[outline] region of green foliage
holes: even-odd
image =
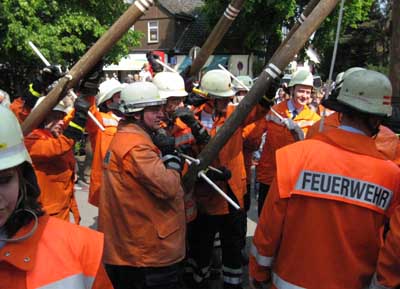
[[[0,63],[3,69],[7,68],[10,74],[14,73],[20,77],[32,73],[32,70],[43,67],[43,63],[28,45],[28,41],[32,41],[40,50],[50,63],[58,64],[71,67],[88,49],[118,18],[128,7],[121,1],[104,1],[87,0],[83,1],[73,0],[50,1],[46,0],[0,0]],[[137,32],[129,31],[114,47],[106,56],[105,61],[109,63],[117,61],[129,52],[130,48],[138,45],[141,34]],[[16,80],[14,75],[7,75],[10,79],[9,82],[20,83],[22,79]],[[3,87],[7,90],[7,83]]]
[[[272,37],[281,38],[281,28],[285,21],[289,21],[291,17],[295,14],[296,4],[296,0],[246,0],[243,8],[238,17],[233,24],[227,36],[234,35],[241,39],[241,43],[247,50],[256,51],[266,51],[267,40]],[[206,13],[209,20],[210,30],[212,29],[221,16],[223,12],[231,1],[227,0],[205,0],[204,10]]]

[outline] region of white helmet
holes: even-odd
[[[136,82],[128,85],[122,89],[121,93],[121,97],[119,109],[123,114],[127,114],[140,111],[149,106],[156,106],[161,105],[166,103],[166,99],[161,99],[157,87],[153,83],[147,82]]]
[[[73,107],[66,105],[62,100],[51,110],[56,111],[60,111],[67,114],[72,108]],[[33,110],[36,109],[45,98],[45,96],[41,96],[37,101],[34,107],[33,106]]]
[[[10,103],[10,98],[8,93],[0,89],[0,105],[2,105],[6,107],[9,107]]]
[[[291,79],[288,85],[288,87],[293,87],[296,85],[303,85],[312,87],[314,86],[314,82],[313,75],[308,71],[303,69],[297,71],[293,74]]]
[[[24,144],[24,140],[21,128],[18,121],[12,111],[0,105],[0,170],[12,168],[26,162],[32,163],[31,159],[27,150]]]
[[[353,109],[368,114],[384,116],[390,116],[392,113],[391,99],[392,95],[392,87],[388,78],[383,74],[375,71],[363,69],[351,72],[348,76],[344,76],[342,85],[336,98],[327,99],[324,105],[339,112],[346,110]]]
[[[235,95],[235,91],[232,89],[232,85],[230,75],[226,72],[222,70],[216,69],[218,70],[210,70],[202,77],[201,81],[200,90],[207,92],[211,98],[222,98],[231,97]]]
[[[170,72],[160,72],[155,75],[153,79],[153,84],[155,84],[159,91],[161,99],[166,99],[170,97],[184,97],[189,94],[185,91],[185,85],[184,80],[178,73]]]
[[[243,83],[247,88],[251,89],[254,83],[252,78],[250,76],[246,75],[240,75],[242,76],[237,76],[237,79]],[[236,79],[234,79],[232,84],[235,90],[238,91],[247,91],[247,89],[240,84]]]
[[[122,89],[122,84],[117,80],[114,78],[109,79],[103,82],[99,85],[99,91],[97,95],[96,96],[96,102],[97,106],[112,98],[114,94],[121,91]]]

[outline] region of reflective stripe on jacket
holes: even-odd
[[[99,213],[99,230],[105,232],[105,243],[104,262],[108,264],[141,267],[155,267],[166,266],[177,263],[183,259],[185,254],[185,216],[180,174],[174,170],[166,168],[160,157],[160,152],[146,132],[137,125],[120,121],[117,132],[111,143],[104,162],[103,181],[100,192]]]
[[[338,129],[333,129],[318,135],[318,139],[307,140],[290,145],[277,151],[277,178],[273,181],[256,230],[253,242],[256,249],[250,259],[250,275],[257,280],[265,280],[268,276],[268,267],[284,282],[274,283],[277,288],[322,288],[339,289],[366,288],[370,282],[374,272],[386,217],[391,215],[394,209],[399,203],[400,181],[400,169],[392,162],[388,160],[378,151],[372,138]],[[287,284],[299,287],[286,287]],[[305,172],[311,173],[305,178]]]
[[[264,184],[270,185],[275,175],[276,168],[275,165],[275,154],[276,150],[287,145],[295,142],[293,135],[281,121],[280,118],[271,111],[266,115],[267,123],[267,133],[266,140],[257,169],[257,180]],[[307,135],[308,128],[321,118],[307,106],[304,106],[303,110],[293,119],[302,129],[305,135]],[[273,106],[273,109],[284,118],[290,118],[291,114],[288,108],[288,100]]]
[[[47,289],[66,288],[82,289],[99,288],[112,288],[109,282],[93,286],[96,278],[100,270],[103,244],[103,237],[101,233],[82,227],[71,224],[52,217],[44,216],[39,218],[39,225],[33,236],[24,241],[6,244],[0,251],[0,288],[25,289],[39,289],[43,288]],[[16,236],[22,236],[27,234],[32,228],[32,223],[20,229]]]
[[[94,124],[93,120],[88,121],[88,123],[86,127],[89,134],[89,137],[92,143],[91,144],[93,151],[93,155],[91,171],[90,178],[89,195],[88,199],[89,203],[97,207],[98,207],[100,190],[102,178],[103,163],[106,153],[113,138],[117,130],[119,118],[111,112],[105,113],[99,112],[95,106],[92,106],[90,110],[97,120],[101,123],[106,130],[102,131]]]
[[[50,215],[55,214],[63,216],[66,221],[69,221],[69,212],[71,208],[71,202],[74,192],[74,180],[75,160],[72,148],[73,148],[74,141],[62,135],[56,138],[48,130],[42,129],[36,129],[29,134],[25,139],[25,144],[33,161],[33,165],[41,192],[39,199],[45,211]]]

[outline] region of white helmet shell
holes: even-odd
[[[390,116],[392,112],[391,100],[392,96],[392,87],[390,81],[384,74],[371,70],[361,69],[353,72],[347,76],[344,77],[342,86],[339,93],[337,100],[339,102],[362,112],[375,115]]]
[[[103,103],[108,100],[112,98],[115,93],[121,92],[122,88],[123,88],[121,83],[117,80],[114,77],[110,79],[103,82],[99,85],[99,92],[96,97],[96,102],[97,106],[101,105]]]
[[[8,93],[3,90],[0,89],[0,105],[2,105],[6,107],[9,107],[10,105],[10,98]]]
[[[244,84],[247,88],[251,89],[254,83],[252,78],[250,76],[246,75],[243,75],[235,77]],[[238,91],[247,91],[247,89],[240,84],[236,79],[234,79],[232,84],[235,90]]]
[[[31,159],[27,150],[24,144],[24,140],[21,128],[18,121],[12,111],[5,107],[0,105],[0,170],[3,170],[15,167],[25,162],[32,163]]]
[[[314,81],[313,76],[309,71],[305,70],[298,70],[293,74],[291,79],[288,85],[288,87],[293,87],[296,85],[303,85],[313,87],[314,85]]]
[[[71,106],[65,105],[63,101],[61,101],[51,110],[56,111],[60,111],[67,114],[71,109]],[[45,98],[45,96],[41,96],[37,101],[34,107],[33,106],[33,110],[35,110]]]
[[[166,103],[166,99],[161,99],[158,89],[153,83],[147,82],[136,82],[128,85],[122,89],[121,93],[120,106],[119,105],[120,111],[124,114],[128,114],[140,111],[144,109],[145,107],[162,105]]]
[[[155,75],[153,79],[153,84],[155,84],[159,91],[161,99],[166,99],[170,97],[184,97],[189,94],[185,91],[185,85],[184,80],[178,73],[170,72],[160,72]]]
[[[218,70],[211,70],[206,73],[201,80],[200,89],[208,93],[211,98],[223,98],[235,96],[235,92],[232,88],[231,78],[229,74],[222,70],[216,69]]]

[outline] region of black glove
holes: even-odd
[[[59,66],[51,65],[52,66],[47,66],[41,70],[39,75],[38,75],[24,92],[22,98],[24,99],[25,103],[28,107],[33,108],[35,105],[39,97],[45,92],[47,87],[53,83],[56,80],[62,77],[62,72]]]
[[[74,118],[70,121],[69,125],[64,132],[64,135],[69,138],[74,139],[76,142],[80,140],[84,131],[84,127],[85,127],[88,115],[88,111],[90,106],[90,104],[82,98],[77,98],[74,105],[75,113]]]
[[[185,103],[186,105],[190,105],[196,107],[198,107],[202,105],[208,101],[209,100],[195,93],[190,93],[187,97]]]
[[[280,85],[281,79],[281,75],[280,77],[274,78],[272,79],[270,84],[267,90],[265,95],[260,99],[259,104],[265,108],[267,108],[267,109],[274,105],[274,101],[276,93],[279,88],[281,88],[281,83]]]
[[[206,174],[207,177],[214,181],[228,181],[231,177],[231,171],[225,167],[219,167],[217,168],[220,172],[210,169],[207,169]]]
[[[100,82],[101,78],[103,75],[103,60],[100,60],[92,69],[81,81],[79,88],[82,97],[90,96],[94,96],[98,93],[98,89]]]
[[[174,154],[175,152],[175,138],[166,134],[164,130],[159,130],[159,131],[153,134],[152,137],[153,142],[160,150],[163,156],[170,154]]]
[[[191,128],[191,127],[195,125],[198,121],[195,117],[193,112],[187,107],[179,107],[175,110],[174,114],[174,118],[179,118],[187,125]]]
[[[179,107],[181,108],[177,108],[174,114],[175,117],[178,117],[191,129],[192,133],[196,140],[196,143],[202,145],[202,144],[206,144],[210,141],[210,136],[207,131],[206,128],[201,125],[199,121],[195,118],[194,114],[189,108],[185,107]]]
[[[146,55],[148,61],[151,66],[154,73],[158,73],[163,71],[163,66],[156,61],[156,59],[160,59],[159,55],[155,54],[152,53],[154,52],[149,51]]]
[[[174,154],[168,154],[164,156],[163,155],[162,159],[167,169],[173,169],[181,173],[183,169],[183,162],[182,158]]]

